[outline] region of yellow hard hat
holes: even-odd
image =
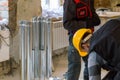
[[[87,52],[83,51],[80,45],[83,37],[85,33],[90,33],[91,34],[92,33],[91,29],[81,28],[83,29],[78,29],[80,30],[76,31],[73,37],[73,44],[74,46],[78,51],[79,52],[80,56],[84,57],[85,56],[88,54]]]

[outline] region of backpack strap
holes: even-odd
[[[77,5],[80,1],[81,0],[74,0]]]
[[[88,0],[89,2],[88,3],[89,7],[87,8],[89,8],[90,16],[91,18],[93,16],[92,12],[90,6],[91,8],[90,1],[90,0]]]

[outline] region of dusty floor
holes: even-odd
[[[55,77],[63,78],[63,73],[64,75],[67,70],[67,54],[66,53],[64,54],[58,55],[53,57],[54,70],[52,76]],[[18,67],[17,69],[11,70],[13,71],[12,74],[6,75],[2,75],[0,76],[0,80],[21,80],[20,77],[21,79],[20,72],[20,68]],[[83,72],[84,64],[82,61],[82,66],[80,78],[79,80],[83,80],[83,73],[82,75]],[[106,73],[106,71],[102,70],[102,78]]]

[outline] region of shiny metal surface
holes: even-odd
[[[21,61],[21,79],[24,80],[34,80],[36,79],[41,80],[45,80],[52,76],[52,35],[51,31],[52,33],[51,19],[40,17],[34,17],[32,20],[32,22],[26,21],[25,20],[20,22],[20,41],[21,47],[20,45]]]

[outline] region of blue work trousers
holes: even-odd
[[[68,55],[68,67],[67,76],[67,80],[79,80],[79,77],[81,69],[81,58],[78,52],[73,45],[72,41],[73,37],[74,34],[69,34],[69,42]],[[88,77],[89,77],[88,73],[87,62],[87,57],[85,57],[84,56],[83,61],[85,61],[85,65],[84,74],[84,80],[89,80]]]

